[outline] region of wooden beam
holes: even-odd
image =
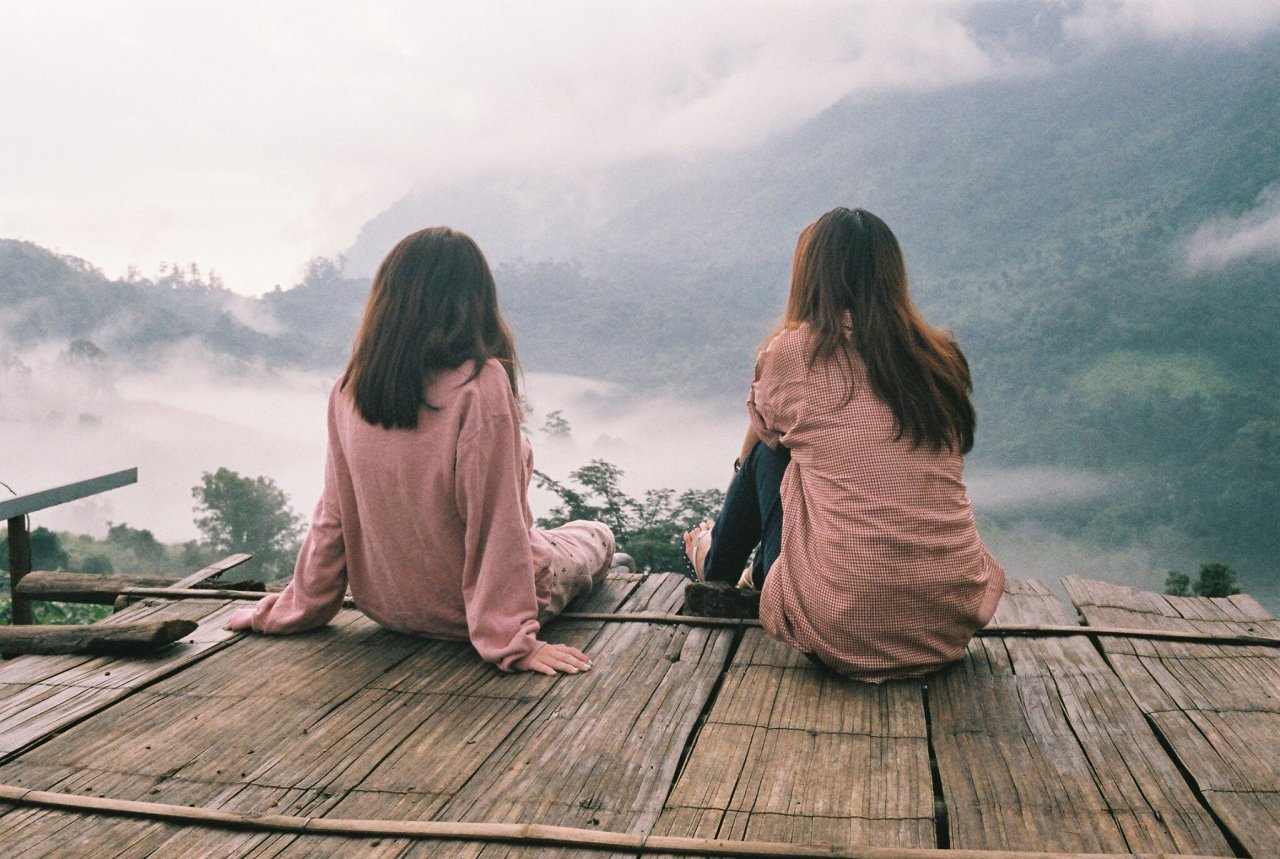
[[[199,624],[190,620],[168,620],[160,621],[114,624],[57,625],[33,625],[0,627],[0,651],[6,656],[22,654],[65,654],[78,653],[120,655],[135,655],[151,653],[192,633]]]
[[[207,594],[228,592],[224,590],[213,590],[206,587],[193,588],[177,588],[182,581],[156,577],[122,574],[94,574],[45,571],[34,571],[25,576],[17,588],[16,593],[27,600],[58,601],[85,604],[114,605],[118,596],[180,595],[185,597],[194,593],[207,598]],[[245,586],[245,590],[234,593],[249,593],[260,599],[265,593],[264,587],[254,591],[247,588],[255,582],[236,582],[231,584]]]
[[[179,580],[170,586],[174,589],[181,589],[190,588],[209,579],[216,578],[224,572],[249,560],[254,556],[250,553],[237,553],[226,557],[211,564]]]
[[[169,584],[160,586],[170,590],[182,590],[192,588],[207,588],[206,581],[219,577],[225,571],[241,564],[253,557],[252,553],[236,553],[219,560],[183,578]],[[114,611],[121,611],[139,599],[119,593],[113,601]],[[260,591],[265,590],[265,586],[257,587],[245,587],[249,582],[233,582],[228,584],[250,590]]]
[[[136,483],[138,479],[138,471],[136,467],[23,495],[0,502],[0,518],[9,519],[97,494],[113,489]]]

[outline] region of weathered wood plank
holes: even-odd
[[[534,822],[627,832],[647,832],[660,813],[686,740],[727,659],[733,631],[695,628],[596,622],[598,630],[589,647],[596,665],[587,677],[555,684],[509,737],[441,811],[438,819],[508,822]],[[674,611],[682,602],[684,580],[676,576],[654,576],[641,581],[620,611]],[[471,855],[473,848],[415,845],[406,855]],[[485,856],[509,856],[512,849],[494,844],[479,853]],[[544,855],[577,855],[572,851],[558,850]]]
[[[916,681],[871,686],[852,682],[813,665],[800,654],[755,629],[747,630],[654,830],[654,834],[800,843],[830,843],[854,846],[934,846],[933,801],[921,684]]]
[[[42,789],[69,790],[72,783],[98,795],[136,794],[129,781],[138,778],[159,794],[143,798],[167,801],[175,784],[198,805],[215,808],[247,791],[287,792],[302,798],[306,813],[323,813],[344,797],[367,813],[371,800],[409,796],[400,806],[419,814],[436,814],[525,724],[534,708],[546,708],[545,692],[584,681],[591,675],[558,680],[530,675],[501,675],[464,643],[427,641],[384,631],[355,611],[346,611],[325,631],[285,638],[242,636],[231,649],[151,686],[0,769],[0,781],[12,777]],[[632,591],[642,590],[641,607],[670,605],[670,589],[657,581],[642,587],[640,577],[615,577],[583,602],[594,609],[615,610]],[[193,845],[228,844],[228,840],[176,833],[172,825],[137,821],[131,837],[164,855],[191,855]],[[271,834],[238,840],[221,855],[287,850],[294,837]],[[573,622],[562,631],[588,645],[606,624]],[[7,816],[0,818],[0,840],[7,838]],[[85,771],[97,774],[91,783],[76,779]],[[304,852],[312,850],[317,838],[306,837]],[[652,653],[646,661],[672,666]],[[561,634],[553,626],[546,634],[555,641]],[[237,671],[235,665],[253,665],[252,671]],[[545,718],[555,725],[555,710]]]
[[[140,605],[100,623],[103,627],[132,622],[180,620],[196,621],[200,626],[181,642],[150,656],[114,657],[74,655],[60,656],[25,656],[0,663],[0,755],[11,756],[17,751],[128,696],[131,690],[178,672],[227,643],[235,635],[220,629],[233,605],[178,603],[159,606]]]
[[[1103,636],[1100,640],[1105,656],[1152,725],[1158,730],[1215,814],[1245,848],[1255,855],[1264,855],[1280,844],[1280,763],[1270,751],[1280,740],[1280,657],[1271,648],[1193,643],[1125,640]],[[1243,595],[1223,599],[1169,597],[1070,576],[1063,581],[1074,604],[1088,623],[1117,624],[1147,628],[1182,628],[1217,634],[1279,634],[1280,622],[1272,618],[1253,600]]]
[[[132,484],[138,482],[136,467],[30,493],[0,501],[0,519],[9,519]]]
[[[928,687],[932,737],[948,817],[949,843],[952,848],[1087,851],[1105,852],[1158,851],[1230,855],[1230,848],[1211,818],[1184,783],[1127,692],[1086,637],[1041,639],[974,639],[963,661],[930,679]],[[1048,588],[1037,582],[1011,582],[994,623],[1070,623],[1070,614]]]
[[[181,580],[161,577],[123,574],[99,574],[67,572],[34,571],[25,576],[16,588],[16,592],[27,599],[70,602],[83,604],[114,605],[121,594],[163,597],[181,584]],[[209,599],[227,599],[216,591],[208,595]],[[216,570],[208,575],[217,575]]]

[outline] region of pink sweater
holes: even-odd
[[[547,537],[534,529],[526,494],[528,444],[520,428],[520,412],[503,367],[491,359],[469,383],[470,363],[438,376],[428,388],[428,401],[439,410],[422,409],[416,430],[386,429],[363,421],[349,396],[335,385],[329,399],[327,452],[324,489],[289,585],[233,620],[228,626],[284,635],[325,625],[339,611],[348,585],[360,610],[383,626],[401,632],[455,640],[470,640],[482,657],[505,670],[535,649],[539,630],[535,570],[549,566]]]

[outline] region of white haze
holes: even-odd
[[[637,157],[741,148],[806,120],[845,95],[880,91],[936,89],[995,75],[1045,71],[1043,58],[1021,56],[966,24],[974,12],[1027,5],[998,0],[709,0],[698,2],[611,0],[382,0],[337,5],[211,0],[61,0],[56,3],[0,0],[0,237],[21,238],[91,261],[115,277],[134,265],[148,274],[166,260],[216,270],[230,289],[250,295],[298,281],[305,261],[349,247],[363,224],[414,187],[509,171],[589,179],[592,171]],[[1085,47],[1125,39],[1248,40],[1280,23],[1280,5],[1271,0],[1087,0],[1076,3],[1045,3],[1038,15],[1061,18],[1066,40]]]
[[[1280,181],[1268,186],[1259,196],[1254,208],[1236,217],[1223,216],[1212,219],[1200,226],[1191,236],[1186,252],[1186,264],[1193,273],[1205,270],[1219,269],[1239,260],[1252,259],[1267,261],[1280,259]]]
[[[139,484],[33,514],[32,525],[104,537],[108,521],[151,530],[166,543],[196,539],[191,491],[203,473],[225,466],[246,476],[266,475],[287,492],[296,511],[308,517],[321,489],[325,439],[325,406],[333,376],[316,373],[279,373],[233,366],[195,346],[174,350],[153,372],[125,374],[71,365],[51,349],[23,358],[31,372],[0,370],[0,429],[7,451],[24,451],[0,461],[0,480],[20,494],[133,466],[139,467]],[[624,469],[623,489],[637,498],[650,488],[699,489],[726,487],[745,426],[744,410],[672,398],[635,400],[605,382],[562,375],[529,373],[525,390],[532,409],[528,423],[538,468],[560,481],[592,459],[604,459]],[[987,514],[1018,524],[999,527],[983,523],[984,537],[1012,575],[1053,580],[1075,572],[1159,590],[1180,549],[1175,535],[1162,535],[1126,549],[1104,549],[1065,537],[1042,524],[1056,505],[1104,499],[1111,490],[1107,476],[1046,468],[984,469],[971,466],[966,478],[980,523]],[[551,437],[540,429],[552,411],[559,411],[572,428],[568,438]],[[531,496],[536,514],[546,515],[558,500],[547,491],[534,489]]]

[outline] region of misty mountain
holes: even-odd
[[[1245,50],[1176,44],[1131,48],[935,92],[851,96],[799,128],[745,151],[652,159],[603,170],[485,177],[414,190],[368,224],[341,261],[314,260],[302,284],[249,300],[196,273],[172,269],[158,278],[111,282],[90,266],[21,242],[0,242],[0,326],[15,360],[41,344],[84,340],[114,361],[148,360],[176,342],[194,342],[228,360],[303,367],[339,367],[345,359],[372,269],[395,241],[420,227],[447,222],[474,235],[493,262],[503,304],[527,369],[593,375],[635,392],[674,390],[704,399],[742,400],[756,347],[782,311],[794,241],[801,227],[835,205],[862,205],[885,218],[903,243],[917,301],[931,321],[955,331],[973,366],[979,421],[977,461],[1010,466],[1051,466],[1107,475],[1109,496],[1055,508],[1056,526],[1112,542],[1172,535],[1192,543],[1200,556],[1272,575],[1280,565],[1280,348],[1280,262],[1277,255],[1204,250],[1215,237],[1280,209],[1280,40],[1272,38]]]
[[[1274,251],[1197,268],[1192,251],[1203,226],[1265,210],[1280,220],[1280,43],[1275,38],[1246,50],[1164,45],[1081,58],[1063,68],[920,94],[849,98],[798,129],[745,153],[655,162],[612,179],[614,204],[585,210],[574,260],[509,261],[500,267],[503,295],[529,366],[571,372],[579,369],[634,386],[674,385],[701,397],[743,397],[754,351],[784,305],[791,251],[800,228],[834,205],[862,205],[885,217],[903,241],[917,301],[931,320],[954,330],[972,362],[980,420],[978,461],[1085,469],[1110,475],[1112,497],[1057,510],[1058,523],[1079,533],[1119,537],[1158,528],[1195,542],[1205,554],[1274,571],[1280,564],[1280,348],[1280,261]],[[372,259],[371,249],[424,224],[444,222],[472,230],[484,247],[497,180],[487,179],[480,213],[455,191],[417,190],[369,225],[351,252],[352,260]],[[504,210],[537,226],[538,201],[515,179]],[[540,236],[532,230],[503,241],[538,252]],[[548,190],[549,210],[563,223],[566,212]]]

